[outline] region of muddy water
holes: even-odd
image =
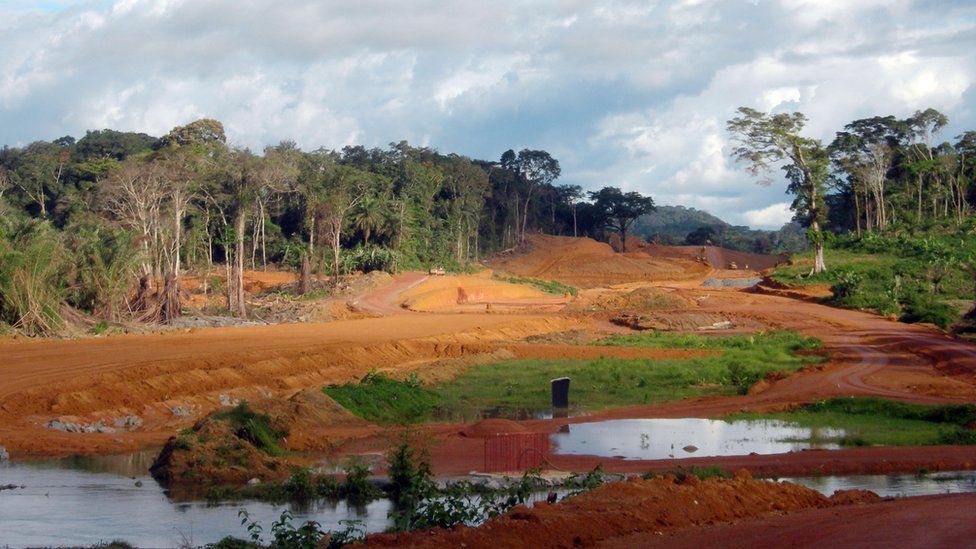
[[[292,511],[298,524],[307,520],[317,520],[325,530],[340,528],[339,520],[361,520],[367,531],[381,531],[389,525],[387,515],[392,503],[380,499],[362,507],[351,507],[343,502],[318,502],[307,507],[246,501],[214,505],[200,501],[178,502],[169,498],[166,493],[146,472],[152,457],[144,454],[129,456],[114,456],[35,463],[20,462],[0,464],[0,485],[14,484],[25,488],[0,491],[0,547],[87,545],[120,539],[141,547],[173,547],[186,544],[199,545],[215,542],[227,536],[246,537],[246,530],[241,526],[238,512],[242,507],[267,530],[284,510]]]
[[[958,472],[943,472],[921,475],[862,475],[840,476],[784,478],[780,480],[803,485],[829,496],[838,490],[857,489],[869,490],[883,497],[903,497],[942,494],[976,492],[976,471],[960,471]]]
[[[628,459],[658,459],[755,454],[775,454],[812,448],[833,449],[839,447],[835,444],[816,441],[824,439],[836,439],[844,435],[844,431],[833,429],[811,429],[776,420],[731,421],[686,418],[682,419],[629,419],[570,424],[551,437],[557,454],[607,456]]]

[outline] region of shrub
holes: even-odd
[[[945,304],[938,301],[931,295],[915,294],[906,299],[903,304],[904,310],[900,320],[911,323],[924,322],[937,325],[942,328],[946,328],[955,321],[956,315],[952,308]]]

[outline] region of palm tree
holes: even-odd
[[[384,197],[367,195],[360,201],[351,213],[351,219],[353,226],[362,232],[364,239],[364,245],[368,245],[371,235],[380,232],[387,226],[389,217],[388,206],[388,202]]]

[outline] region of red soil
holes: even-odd
[[[366,540],[368,545],[399,547],[442,547],[497,548],[593,546],[600,542],[637,533],[655,533],[682,529],[687,527],[805,509],[830,507],[832,502],[817,492],[797,485],[754,480],[745,473],[732,480],[720,479],[699,480],[690,476],[681,484],[672,477],[647,480],[634,479],[605,485],[554,505],[538,504],[531,509],[517,508],[476,528],[460,527],[453,530],[432,530],[405,534],[373,535]]]

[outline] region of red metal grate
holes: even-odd
[[[484,438],[485,472],[493,472],[524,471],[531,468],[537,467],[543,463],[550,448],[550,442],[549,435],[544,433],[513,433],[490,435]]]

